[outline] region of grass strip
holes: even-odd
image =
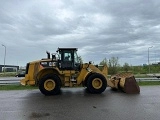
[[[138,82],[138,85],[141,86],[147,86],[156,85],[160,85],[160,81],[142,81]]]
[[[38,87],[33,86],[29,86],[15,85],[0,85],[0,90],[25,90],[34,89],[38,89]]]

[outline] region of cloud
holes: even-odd
[[[139,65],[147,63],[148,56],[148,47],[153,46],[150,50],[150,61],[155,62],[160,60],[160,55],[158,54],[160,50],[159,46],[160,46],[159,38],[160,28],[160,18],[159,14],[160,10],[160,2],[157,0],[151,0],[146,2],[142,0],[131,0],[125,1],[121,0],[117,1],[109,0],[103,0],[99,1],[95,0],[76,0],[78,1],[70,0],[41,0],[37,1],[29,0],[25,0],[21,1],[17,0],[1,0],[0,9],[0,44],[4,44],[7,48],[7,53],[6,64],[17,64],[24,67],[27,62],[43,58],[46,56],[45,52],[46,50],[50,51],[54,53],[58,47],[74,47],[79,48],[78,52],[85,62],[92,61],[98,63],[104,59],[104,58],[119,57],[120,63],[122,65],[126,62],[133,65]],[[0,55],[3,56],[4,54],[4,48],[2,45],[0,48]],[[0,64],[3,64],[3,57],[1,57]]]

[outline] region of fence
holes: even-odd
[[[20,84],[20,80],[24,77],[15,78],[17,77],[3,77],[1,78],[0,79],[0,85],[15,85],[16,83],[16,85]],[[136,78],[137,83],[138,82],[145,81],[160,81],[160,79],[156,78],[152,78],[154,77],[150,78]]]
[[[146,81],[160,81],[160,79],[159,78],[155,78],[151,77],[153,78],[135,78],[137,82]]]
[[[0,80],[0,85],[11,85],[18,84],[16,85],[20,84],[20,80],[23,78],[19,77],[21,78],[11,77],[1,77]]]

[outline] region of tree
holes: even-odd
[[[109,74],[111,74],[112,75],[117,73],[118,71],[118,65],[119,67],[118,61],[118,57],[111,57],[109,60],[108,66],[109,70]]]
[[[111,75],[116,74],[118,71],[119,64],[118,63],[118,57],[113,57],[108,60],[105,58],[100,62],[100,65],[107,65],[108,67],[108,73]]]
[[[108,63],[107,59],[105,57],[100,63],[100,65],[107,65]]]
[[[128,72],[130,68],[130,67],[128,63],[124,63],[123,68],[125,72]]]

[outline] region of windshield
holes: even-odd
[[[80,61],[76,51],[74,53],[74,57],[75,63],[80,63]]]

